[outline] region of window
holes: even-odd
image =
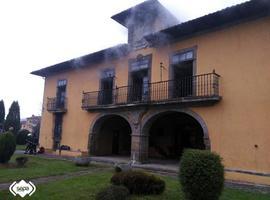
[[[187,61],[192,60],[194,59],[194,55],[193,51],[186,51],[188,52],[180,53],[173,55],[172,60],[172,64],[178,64],[178,63]]]
[[[57,86],[60,87],[68,85],[67,84],[67,80],[63,79],[65,80],[58,80]]]

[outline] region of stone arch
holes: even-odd
[[[92,122],[90,126],[88,144],[89,155],[94,155],[97,151],[97,141],[99,132],[101,129],[103,123],[110,118],[117,117],[123,119],[128,125],[132,133],[132,127],[130,122],[128,116],[122,113],[104,113],[97,115]]]
[[[160,110],[154,110],[147,113],[142,120],[141,127],[142,127],[141,132],[142,135],[147,136],[148,136],[149,130],[152,124],[155,120],[156,119],[161,116],[164,115],[175,112],[179,113],[183,113],[188,115],[197,121],[200,125],[203,131],[203,133],[205,148],[210,150],[211,149],[211,145],[209,135],[207,126],[205,122],[202,117],[198,114],[189,109],[164,109]]]

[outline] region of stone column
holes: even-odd
[[[89,141],[88,145],[89,155],[91,155],[91,156],[96,154],[96,140],[97,134],[94,132],[93,132],[89,134]]]
[[[148,135],[143,135],[134,133],[132,134],[131,149],[131,160],[132,160],[138,163],[144,163],[148,161]]]
[[[204,136],[204,141],[205,147],[207,150],[211,150],[211,146],[210,141],[208,136]]]
[[[141,131],[141,120],[146,111],[144,110],[136,110],[134,111],[130,111],[128,112],[129,120],[131,127],[132,131],[131,140],[131,160],[136,162],[139,163],[143,163],[147,161],[148,159],[148,135],[143,135]]]

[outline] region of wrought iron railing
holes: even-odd
[[[53,97],[55,98],[47,98],[47,110],[50,112],[65,112],[67,108],[67,98],[59,98]]]
[[[142,84],[138,85],[134,85],[118,87],[114,89],[110,90],[105,90],[89,92],[83,92],[82,107],[84,109],[88,109],[94,107],[102,107],[106,105],[120,105],[129,104],[152,103],[176,101],[199,99],[203,99],[214,97],[219,97],[219,78],[220,76],[213,71],[212,73],[198,75],[187,77],[183,77],[176,80],[172,80],[149,83]]]

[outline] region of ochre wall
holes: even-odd
[[[163,80],[168,79],[169,67],[169,56],[174,52],[187,48],[196,47],[197,51],[196,69],[198,74],[208,73],[215,69],[217,74],[221,75],[220,84],[220,93],[222,100],[213,106],[190,108],[202,117],[206,123],[208,129],[211,142],[211,150],[219,153],[222,157],[226,168],[234,168],[253,171],[270,173],[270,124],[269,126],[270,117],[270,17],[261,19],[229,27],[213,32],[196,36],[170,45],[152,49],[152,48],[137,51],[131,53],[125,58],[119,60],[109,61],[100,64],[92,65],[88,67],[54,75],[46,78],[45,85],[44,100],[41,130],[40,144],[48,149],[52,149],[53,114],[46,111],[46,98],[56,96],[56,85],[58,79],[67,79],[68,110],[64,117],[63,121],[62,144],[69,145],[75,151],[87,151],[89,129],[92,121],[98,113],[89,113],[81,109],[82,91],[95,91],[99,89],[99,80],[101,68],[115,67],[116,79],[116,86],[128,85],[128,58],[135,58],[139,54],[145,55],[152,54],[151,82],[160,81],[160,61],[166,68],[163,72]],[[256,149],[254,145],[259,146]]]

